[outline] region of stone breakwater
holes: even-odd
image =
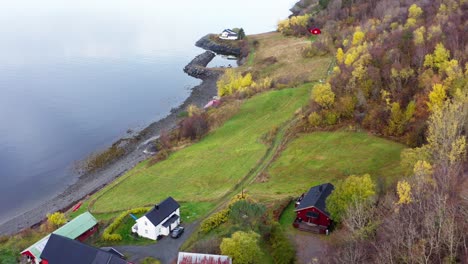
[[[240,56],[241,52],[241,49],[237,47],[233,47],[219,43],[213,41],[211,38],[214,34],[208,34],[197,41],[195,45],[198,47],[214,52],[218,54],[227,55]]]
[[[193,77],[198,78],[204,80],[219,74],[219,73],[210,69],[206,67],[216,55],[216,54],[210,51],[207,51],[195,57],[189,64],[184,67],[184,72]]]

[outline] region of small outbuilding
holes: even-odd
[[[90,212],[86,212],[76,217],[66,224],[51,233],[71,239],[80,241],[84,241],[98,230],[97,226],[98,222],[94,216]],[[40,264],[41,260],[40,256],[43,250],[48,243],[51,234],[49,234],[37,242],[21,252],[21,253],[28,261],[36,264]]]
[[[180,252],[179,251],[177,264],[232,264],[232,259],[228,256],[222,255],[202,254],[196,253]]]
[[[334,190],[334,186],[330,183],[326,183],[310,188],[308,192],[303,194],[296,202],[295,206],[296,218],[293,224],[293,226],[299,229],[303,230],[316,232],[321,233],[326,233],[330,227],[332,223],[332,221],[328,212],[326,209],[326,204],[325,202],[327,198],[332,192]]]
[[[43,250],[40,256],[42,260],[41,264],[118,264],[127,264],[131,263],[123,259],[124,255],[112,248],[112,249],[108,251],[96,248],[68,238],[55,234],[51,234],[46,245]]]
[[[163,201],[155,206],[147,213],[143,216],[136,220],[135,225],[133,225],[132,230],[133,233],[137,233],[139,236],[154,240],[161,236],[165,236],[169,235],[172,230],[180,224],[180,205],[172,197],[168,197]]]
[[[220,39],[231,40],[237,40],[238,38],[238,33],[230,29],[225,29],[219,36]]]

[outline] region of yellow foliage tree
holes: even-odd
[[[326,108],[330,108],[333,104],[335,99],[335,95],[333,92],[329,83],[325,83],[327,84],[318,84],[313,88],[311,96],[313,101],[320,105],[321,107]]]
[[[58,212],[54,212],[56,213],[48,214],[47,215],[47,222],[53,226],[56,227],[62,226],[63,224],[67,223],[67,220],[64,214],[65,213]]]
[[[356,31],[353,36],[353,39],[352,44],[355,45],[360,44],[364,38],[365,34],[366,33],[362,32],[360,27],[358,27],[357,26]]]
[[[427,104],[428,107],[431,112],[434,111],[435,108],[439,108],[443,106],[443,104],[447,97],[445,87],[441,84],[434,84],[433,89],[429,94],[429,101]]]
[[[411,193],[411,186],[408,181],[402,180],[404,181],[399,181],[397,184],[397,192],[399,200],[398,200],[397,204],[408,204],[412,202]]]
[[[244,76],[237,72],[233,69],[227,69],[221,78],[217,81],[218,93],[219,96],[225,96],[230,95],[238,91],[245,91],[249,87],[254,84],[252,79],[252,75],[249,73]]]
[[[277,30],[282,33],[286,35],[289,35],[293,33],[292,29],[295,27],[306,27],[311,16],[312,15],[307,14],[306,15],[298,16],[294,16],[288,19],[282,20],[278,22],[277,26]]]
[[[425,56],[424,65],[430,67],[435,68],[442,71],[446,69],[450,56],[450,51],[446,49],[442,43],[438,43],[435,49],[433,54],[428,54]]]
[[[343,48],[338,48],[336,56],[337,62],[340,64],[344,62],[344,59],[345,55],[342,49]]]
[[[409,18],[412,18],[416,19],[420,17],[423,12],[423,11],[418,5],[414,4],[410,6],[408,10],[409,14],[408,15]]]
[[[413,35],[414,37],[413,42],[414,40],[415,45],[421,45],[425,43],[425,38],[426,28],[423,26],[422,26],[415,30]]]

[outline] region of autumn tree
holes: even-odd
[[[439,179],[441,187],[447,188],[449,185],[450,178],[458,172],[462,163],[466,158],[466,152],[467,148],[466,141],[466,136],[463,134],[465,122],[467,122],[468,108],[468,97],[464,96],[459,100],[448,100],[440,107],[434,108],[428,122],[429,124],[427,136],[428,145],[432,153],[433,159],[436,163],[437,167],[440,171],[437,175],[440,175]]]
[[[376,185],[372,180],[369,174],[366,174],[362,176],[356,176],[352,175],[348,177],[344,180],[338,182],[334,190],[331,194],[326,201],[326,205],[327,209],[330,213],[331,218],[336,222],[340,222],[345,214],[347,209],[353,205],[353,203],[368,203],[372,202],[372,198],[376,193]]]
[[[243,40],[246,36],[245,32],[243,28],[240,28],[238,32],[238,40]]]
[[[341,64],[344,62],[344,57],[345,55],[342,48],[338,48],[337,52],[336,57],[338,63]]]
[[[447,98],[446,89],[442,84],[434,84],[432,91],[429,94],[429,101],[427,104],[430,111],[434,111],[435,108],[440,108],[443,106],[444,102]]]
[[[318,84],[313,88],[311,96],[313,101],[317,103],[319,105],[324,108],[330,108],[333,104],[335,100],[335,95],[333,92],[329,83],[324,83],[326,84]]]
[[[408,181],[402,180],[397,183],[397,188],[398,200],[397,204],[408,204],[412,201],[411,194],[411,186]]]
[[[260,248],[258,244],[260,236],[256,233],[252,232],[248,232],[238,231],[233,234],[230,238],[224,238],[220,246],[221,254],[231,256],[234,264],[250,264],[259,263],[259,258],[262,253]]]
[[[55,227],[59,227],[67,223],[67,220],[64,213],[58,212],[54,212],[56,213],[48,214],[47,215],[47,222],[51,225]]]
[[[408,105],[405,111],[403,111],[400,107],[399,103],[395,102],[391,104],[391,112],[388,129],[388,133],[391,135],[400,136],[405,130],[407,124],[411,119],[413,116],[415,109],[415,105],[414,101],[411,101]]]
[[[218,94],[220,96],[227,96],[235,93],[244,91],[248,88],[254,84],[251,73],[247,73],[244,77],[233,69],[227,69],[225,72],[217,82]]]

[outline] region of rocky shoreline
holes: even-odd
[[[206,66],[216,55],[212,52],[207,51],[193,59],[183,70],[192,77],[202,79],[202,83],[192,89],[190,96],[179,106],[171,110],[169,115],[158,121],[151,124],[140,132],[130,144],[127,154],[103,168],[95,172],[85,174],[79,177],[77,182],[68,187],[65,191],[39,206],[0,224],[0,235],[11,235],[38,224],[44,221],[46,215],[56,211],[68,209],[76,203],[91,194],[99,190],[150,156],[144,153],[145,143],[156,137],[163,131],[167,131],[173,129],[177,124],[177,117],[186,109],[188,105],[193,104],[202,107],[217,94],[216,82],[223,71],[206,68]]]
[[[232,55],[237,57],[240,56],[241,52],[241,48],[228,46],[212,41],[211,38],[214,34],[209,34],[203,37],[195,43],[196,46],[204,49],[210,51],[214,52],[218,54],[227,55]]]

